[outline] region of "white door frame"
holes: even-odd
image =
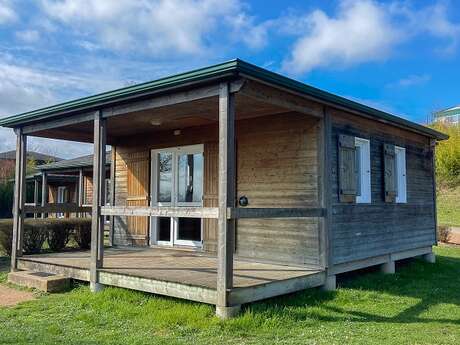
[[[182,146],[151,150],[151,197],[150,206],[175,206],[180,207],[182,206],[203,207],[203,201],[197,202],[178,202],[178,158],[181,153],[194,154],[199,153],[204,154],[204,144],[197,144],[199,145]],[[175,217],[171,217],[170,237],[170,241],[160,241],[158,238],[158,224],[157,217],[150,217],[150,245],[173,246],[185,246],[197,248],[202,248],[203,230],[203,221],[201,221],[201,241],[181,240],[178,237],[179,218]],[[158,202],[158,153],[172,153],[172,159],[171,202]],[[204,186],[204,180],[201,181],[203,188]]]

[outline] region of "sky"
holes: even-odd
[[[69,100],[237,58],[250,62],[322,89],[420,123],[425,123],[434,111],[460,104],[460,1],[449,0],[385,1],[363,0],[310,1],[178,0],[0,0],[0,118]],[[29,149],[68,158],[92,152],[92,145],[30,138]],[[0,129],[0,152],[14,149],[14,135],[10,129]]]

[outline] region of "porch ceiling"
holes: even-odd
[[[204,126],[218,123],[218,96],[211,97],[145,110],[127,112],[123,114],[107,118],[107,144],[113,144],[120,138],[137,134],[154,133],[164,131],[169,131],[191,127]],[[235,97],[235,114],[237,120],[288,112],[289,110],[283,107],[271,104],[237,93]],[[33,133],[34,136],[85,142],[93,142],[93,121],[87,121],[57,128],[49,129]]]

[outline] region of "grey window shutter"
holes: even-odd
[[[396,171],[396,167],[395,146],[391,144],[384,144],[384,192],[385,202],[395,202],[397,194],[397,185],[396,180],[397,176]]]
[[[355,137],[341,134],[339,138],[339,196],[340,202],[346,202],[350,203],[355,202],[357,193],[357,182],[356,159]]]

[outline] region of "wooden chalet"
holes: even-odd
[[[17,151],[12,268],[65,274],[73,278],[89,281],[93,291],[111,285],[214,304],[218,315],[225,318],[235,315],[243,304],[316,286],[334,289],[336,274],[380,264],[386,273],[394,272],[395,261],[419,255],[433,262],[432,246],[436,244],[436,212],[434,154],[436,141],[446,139],[443,133],[312,87],[239,60],[220,64],[2,119],[0,125],[14,129],[17,135]],[[60,204],[68,212],[91,212],[93,225],[91,252],[22,256],[22,223],[25,212],[49,212],[47,203],[39,207],[24,206],[25,153],[28,135],[94,143],[92,206]],[[106,145],[112,145],[111,178],[114,198],[111,206],[105,206]],[[103,225],[105,216],[114,216],[113,247],[103,248]]]

